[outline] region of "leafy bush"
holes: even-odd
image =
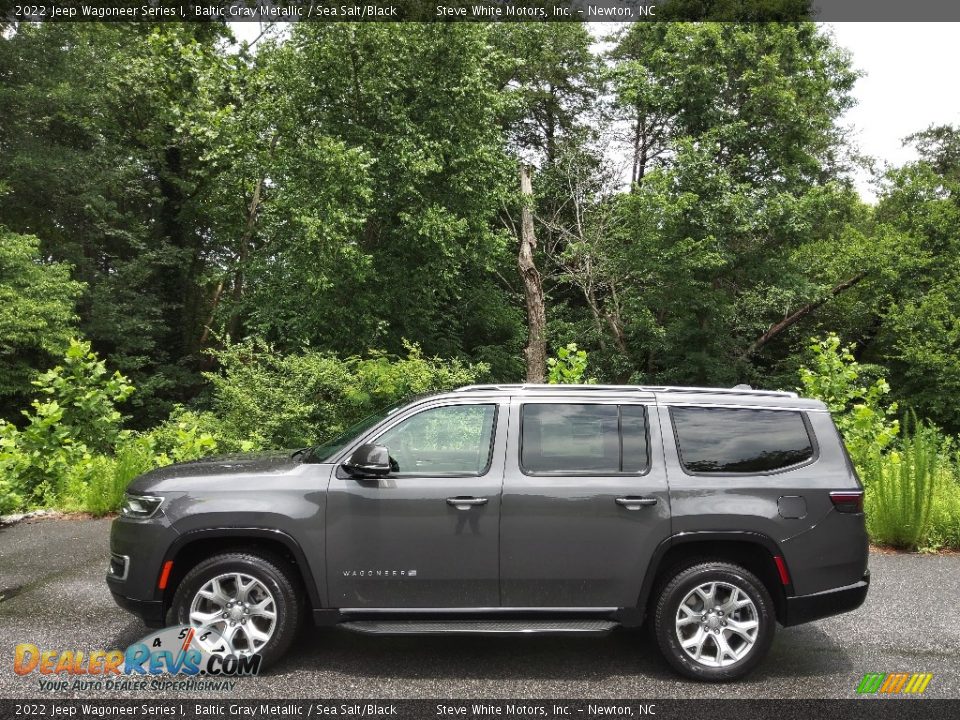
[[[587,351],[579,350],[576,343],[569,343],[564,347],[559,348],[556,356],[547,359],[548,371],[547,383],[552,384],[593,384],[597,382],[595,378],[586,379],[586,375],[588,363]]]
[[[228,442],[224,448],[216,437],[222,434],[220,422],[210,413],[201,413],[189,410],[181,406],[176,406],[166,421],[139,436],[147,443],[154,458],[155,465],[160,466],[176,462],[186,462],[213,454],[219,450],[232,451],[245,451],[252,448],[250,444],[239,443],[232,445]]]
[[[258,340],[247,340],[214,352],[221,366],[220,372],[206,374],[211,386],[210,409],[219,424],[204,413],[199,416],[219,443],[231,448],[286,448],[310,445],[341,431],[358,420],[380,408],[417,394],[445,390],[475,382],[488,371],[486,366],[424,357],[416,345],[407,345],[407,357],[394,358],[375,351],[369,358],[351,357],[343,360],[330,353],[307,350],[299,354],[282,355],[271,346]]]
[[[806,396],[820,399],[827,405],[842,435],[853,460],[859,469],[870,458],[876,458],[897,439],[900,424],[896,418],[897,403],[884,404],[890,389],[888,383],[882,376],[870,383],[864,378],[870,368],[855,361],[852,345],[841,346],[839,337],[832,332],[823,341],[812,337],[809,349],[809,366],[802,367],[799,371],[802,387],[799,391]]]
[[[937,486],[945,480],[942,460],[943,438],[935,428],[918,424],[914,418],[912,430],[902,436],[900,448],[883,455],[871,454],[863,467],[863,476],[866,488],[866,506],[868,529],[873,541],[902,548],[914,549],[923,546],[929,537],[935,497],[939,495]]]
[[[118,371],[111,375],[86,342],[72,340],[61,364],[42,374],[33,382],[41,397],[31,403],[32,410],[23,412],[27,420],[23,430],[0,420],[0,477],[4,477],[8,486],[2,505],[17,508],[31,504],[51,505],[61,493],[72,473],[79,472],[95,455],[110,452],[121,437],[121,415],[115,405],[126,400],[134,389]]]

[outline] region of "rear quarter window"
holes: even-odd
[[[814,458],[815,450],[808,426],[802,413],[788,410],[688,407],[674,407],[670,410],[682,466],[689,472],[699,474],[750,474],[774,472],[807,463]]]

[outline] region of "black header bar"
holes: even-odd
[[[36,2],[4,0],[3,5],[11,7],[0,15],[7,22],[32,21],[59,22],[147,22],[170,21],[233,22],[526,22],[536,21],[643,22],[694,21],[784,22],[807,20],[836,22],[853,21],[960,21],[960,3],[955,0],[352,0],[40,0]]]
[[[114,718],[190,720],[234,720],[241,718],[300,720],[314,719],[381,720],[396,718],[403,720],[422,720],[459,718],[465,720],[592,720],[596,718],[629,718],[633,720],[687,720],[692,717],[708,717],[712,720],[816,720],[820,718],[852,720],[936,720],[960,717],[960,700],[905,699],[815,700],[717,700],[521,699],[503,700],[433,699],[409,700],[327,699],[232,699],[211,694],[187,699],[60,699],[52,696],[26,700],[0,700],[0,717],[71,720]]]

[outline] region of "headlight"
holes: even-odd
[[[137,519],[144,519],[152,517],[156,512],[162,503],[163,498],[154,496],[138,495],[127,493],[124,496],[123,506],[121,511],[124,516]]]

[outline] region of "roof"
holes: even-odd
[[[824,411],[825,407],[820,401],[800,397],[794,392],[756,389],[746,385],[739,385],[734,388],[637,385],[605,385],[525,384],[502,384],[470,385],[452,391],[446,395],[455,396],[471,393],[493,395],[555,396],[608,398],[612,396],[633,396],[639,399],[656,399],[658,404],[684,404],[693,403],[717,405],[745,405],[767,407],[800,408]]]

